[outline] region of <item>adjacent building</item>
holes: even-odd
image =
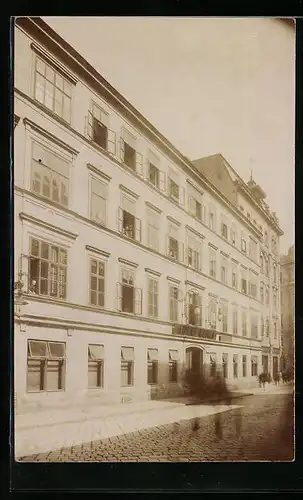
[[[231,387],[256,385],[259,372],[279,370],[280,340],[279,238],[283,233],[265,201],[266,194],[252,179],[246,184],[221,154],[192,161],[185,157],[84,59],[41,19],[20,17],[16,20],[15,37],[14,148],[15,305],[15,384],[16,412],[21,413],[30,409],[144,400],[181,392],[184,368],[208,369],[213,374],[219,367]]]
[[[281,367],[284,371],[289,372],[293,377],[294,369],[294,245],[289,248],[287,255],[282,255],[280,260],[281,264],[281,271],[280,275],[281,289],[281,334],[282,354]]]

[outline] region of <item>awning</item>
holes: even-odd
[[[179,359],[179,352],[176,350],[169,350],[169,356],[170,360],[174,361],[178,361]]]
[[[133,361],[134,359],[134,348],[132,347],[121,347],[121,356],[123,360],[128,361]]]
[[[89,358],[91,360],[103,360],[104,358],[104,346],[102,345],[90,345],[88,346]]]
[[[158,359],[158,349],[148,349],[148,360],[151,361],[157,361]]]
[[[216,354],[214,353],[210,353],[210,362],[212,363],[216,363]]]
[[[48,344],[50,352],[51,358],[64,358],[65,356],[65,344],[63,343],[53,342],[49,342],[49,344]]]

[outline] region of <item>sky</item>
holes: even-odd
[[[192,160],[220,152],[243,179],[248,182],[252,170],[254,180],[266,191],[269,208],[277,213],[284,234],[280,240],[280,253],[287,253],[289,246],[294,243],[294,179],[295,137],[295,33],[288,25],[275,19],[265,18],[220,18],[132,17],[42,17],[46,22],[69,43],[113,86],[186,156]]]

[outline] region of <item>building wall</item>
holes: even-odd
[[[282,347],[283,361],[285,370],[293,371],[294,365],[294,279],[294,247],[290,247],[288,254],[281,257],[281,272],[280,276],[281,284],[281,311]]]
[[[218,338],[212,342],[193,339],[185,340],[207,351],[216,351],[219,362],[223,351],[229,353],[229,382],[234,385],[255,383],[255,377],[250,376],[250,355],[257,355],[261,371],[261,313],[272,306],[261,305],[259,291],[260,269],[259,257],[261,245],[253,226],[247,221],[200,179],[196,175],[191,176],[161,148],[144,136],[82,80],[78,79],[73,89],[71,121],[69,125],[34,100],[35,64],[37,50],[31,46],[33,40],[17,27],[15,39],[15,94],[14,113],[21,118],[14,132],[15,236],[15,281],[23,271],[27,304],[16,321],[15,340],[15,384],[19,406],[24,409],[29,402],[43,405],[85,400],[94,392],[87,389],[87,344],[99,341],[105,347],[105,385],[102,391],[95,391],[98,399],[102,392],[102,400],[121,400],[125,391],[119,385],[120,348],[126,341],[135,347],[135,374],[134,387],[126,389],[134,399],[151,397],[146,377],[146,349],[152,344],[159,348],[161,363],[167,363],[168,348],[180,351],[180,365],[184,364],[185,341],[172,334],[172,323],[169,317],[169,287],[172,282],[179,287],[181,298],[185,298],[188,291],[194,289],[200,294],[202,306],[202,328],[209,328],[209,300],[213,295],[220,304],[228,303],[228,328],[223,341]],[[66,341],[66,369],[65,392],[26,393],[26,352],[27,339],[36,339]],[[30,292],[28,267],[31,236],[66,248],[68,256],[66,300],[40,296]],[[39,143],[70,163],[68,207],[64,208],[32,192],[32,158],[34,141]],[[109,114],[108,128],[116,133],[116,154],[110,154],[90,141],[87,134],[87,119],[92,99]],[[142,290],[142,314],[136,316],[120,312],[117,307],[117,288],[122,266],[135,272],[135,287]],[[201,243],[201,267],[199,271],[192,269],[186,257],[175,263],[168,255],[167,239],[171,223],[175,226],[179,240],[184,246],[185,256],[189,233]],[[89,261],[91,257],[105,262],[105,308],[89,305]],[[129,196],[135,201],[135,215],[141,222],[141,241],[131,240],[119,232],[119,210],[123,196]],[[136,137],[136,150],[142,154],[142,171],[136,173],[122,165],[120,154],[120,135],[123,126]],[[91,192],[90,183],[93,177],[107,184],[106,219],[102,225],[91,220],[90,211]],[[154,188],[147,180],[145,170],[150,149],[159,157],[161,170],[165,175],[165,188]],[[160,226],[158,252],[148,247],[147,212],[152,206],[158,214]],[[158,280],[158,319],[148,318],[148,276]],[[255,275],[258,297],[254,298],[240,291],[241,268]],[[248,355],[248,376],[232,379],[232,354]],[[201,193],[201,203],[204,209],[202,221],[190,214],[190,194],[194,184]],[[249,252],[241,252],[240,237],[242,233],[247,241],[250,235],[257,239],[256,259],[250,258]],[[180,199],[178,204],[169,197],[167,178],[173,175],[180,187]],[[221,223],[224,218],[230,228],[234,224],[238,236],[235,244],[221,235]],[[210,276],[210,247],[217,250],[217,279]],[[256,314],[258,319],[258,338],[250,338],[250,313]],[[221,283],[220,266],[223,259],[227,260],[227,282]],[[238,268],[238,284],[236,289],[232,288],[231,271],[233,264]],[[247,335],[243,336],[240,312],[247,309]],[[184,323],[184,304],[180,299],[178,310],[178,323]],[[238,314],[238,333],[233,330],[232,311],[235,307]],[[215,227],[209,228],[209,215],[213,206],[215,211]],[[217,331],[222,332],[222,321],[217,321]],[[273,343],[279,348],[279,337]]]

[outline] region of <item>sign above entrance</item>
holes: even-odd
[[[208,339],[215,340],[217,332],[215,330],[205,329],[202,328],[189,325],[175,324],[172,328],[172,333],[175,335],[179,335],[191,337],[203,338]]]

